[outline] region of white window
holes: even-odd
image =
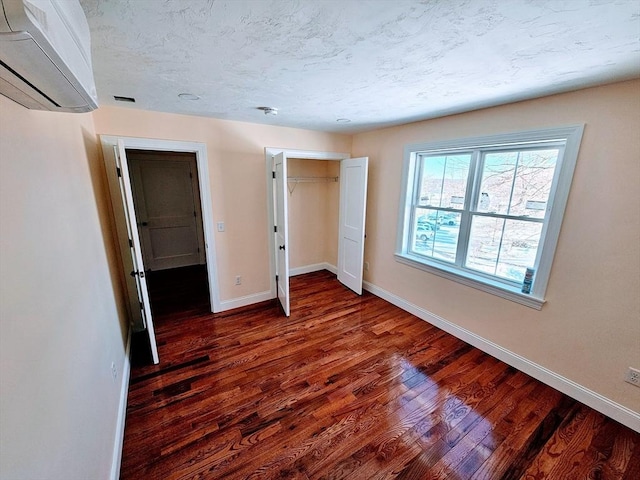
[[[403,181],[403,202],[400,210],[396,258],[400,261],[462,283],[539,309],[542,305],[582,134],[584,125],[459,140],[405,146]],[[534,271],[532,282],[522,293],[527,268]]]

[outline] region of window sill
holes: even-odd
[[[416,257],[409,254],[400,253],[396,253],[395,257],[398,262],[442,277],[462,284],[500,297],[526,306],[537,310],[541,310],[545,300],[535,296],[522,293],[519,289],[488,280],[483,277],[474,275],[469,272],[463,272],[442,266],[436,267],[425,263]]]

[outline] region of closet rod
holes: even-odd
[[[305,182],[337,182],[339,177],[335,176],[336,177],[289,177],[286,179],[290,182],[302,183]]]

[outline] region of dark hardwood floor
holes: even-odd
[[[188,307],[177,308],[169,299],[154,307],[161,365],[132,368],[120,479],[437,479],[640,479],[640,435],[627,428],[367,292],[361,298],[345,288],[327,271],[292,278],[292,316],[285,319],[274,302],[216,315],[208,313],[204,302],[195,295]]]

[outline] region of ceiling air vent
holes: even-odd
[[[114,96],[113,98],[117,101],[123,102],[134,103],[135,103],[135,98],[131,97],[119,96]]]

